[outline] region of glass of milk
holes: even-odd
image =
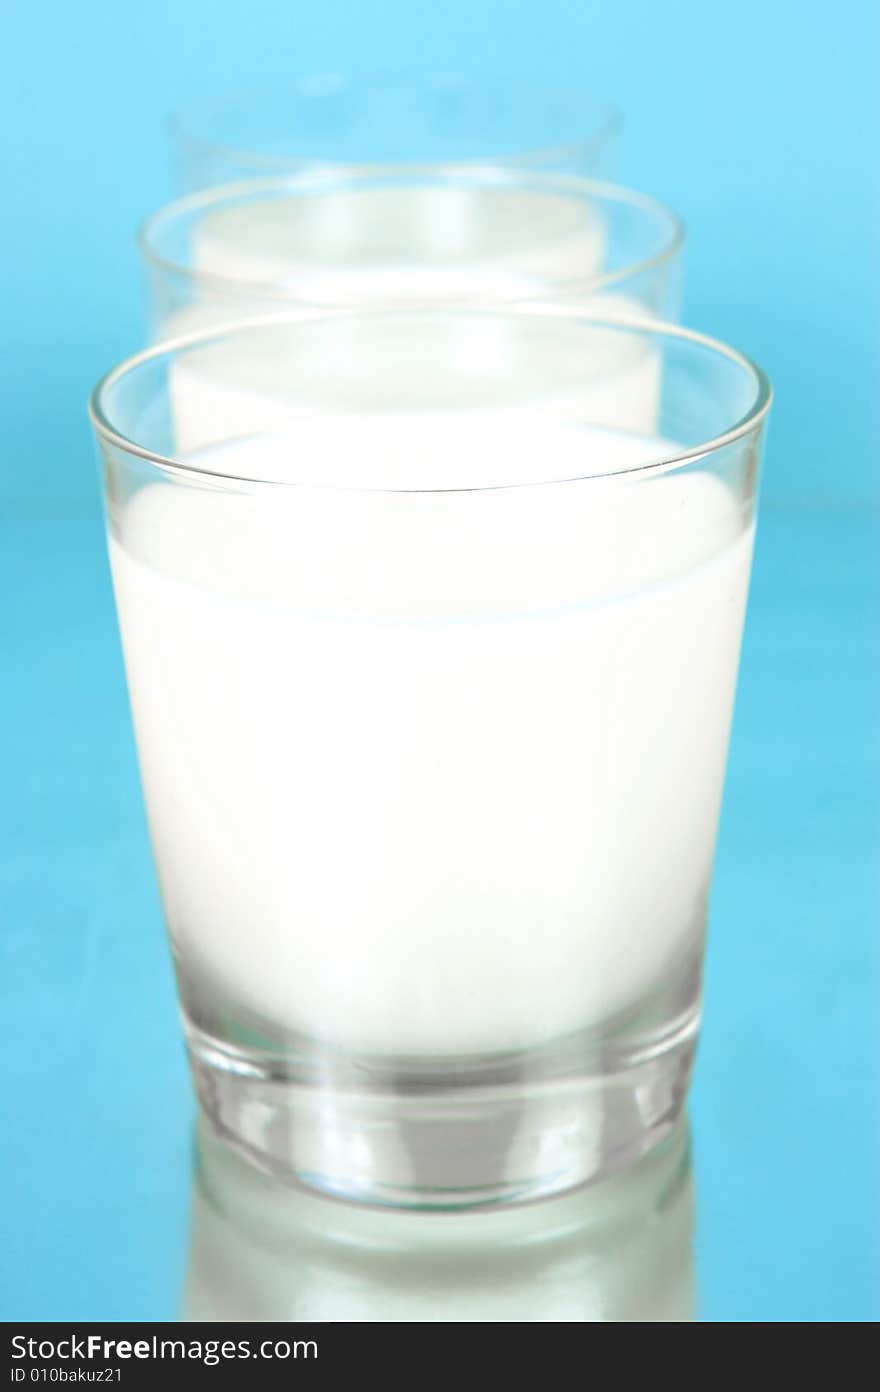
[[[239,1158],[203,1124],[199,1130],[192,1191],[189,1252],[181,1316],[190,1321],[509,1322],[689,1322],[696,1317],[692,1247],[694,1196],[687,1127],[682,1121],[668,1139],[635,1164],[605,1181],[540,1203],[438,1217],[434,1213],[380,1211],[296,1191]]]
[[[565,174],[487,167],[306,173],[280,178],[265,178],[214,188],[187,196],[157,211],[141,228],[139,243],[149,280],[151,332],[158,339],[273,310],[316,307],[568,299],[599,308],[603,314],[647,313],[673,320],[678,315],[683,227],[673,211],[645,194]]]
[[[623,1166],[667,1135],[680,1114],[695,1048],[707,906],[752,548],[760,445],[770,392],[762,373],[736,351],[694,333],[648,320],[601,319],[557,303],[373,309],[269,317],[188,336],[130,359],[97,386],[91,408],[103,459],[111,561],[152,840],[177,973],[196,1092],[216,1131],[267,1170],[333,1194],[379,1205],[450,1208],[511,1202],[566,1190]]]
[[[403,81],[363,81],[334,74],[308,77],[278,90],[265,90],[189,106],[172,116],[170,133],[177,185],[185,193],[235,180],[329,168],[343,172],[387,166],[403,169],[435,164],[467,166],[488,164],[607,177],[621,122],[616,109],[594,95],[514,81],[453,78]]]

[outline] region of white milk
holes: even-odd
[[[395,186],[267,198],[222,208],[200,217],[193,234],[192,263],[197,273],[275,288],[287,298],[311,303],[348,305],[405,299],[513,298],[534,282],[550,287],[592,279],[600,273],[604,246],[603,226],[598,212],[581,196],[528,192],[517,189]]]
[[[332,475],[338,484],[375,486],[375,479],[359,477],[363,468],[362,421],[373,421],[372,457],[385,453],[385,439],[400,440],[398,475],[383,486],[406,487],[416,462],[445,430],[454,411],[458,435],[435,453],[442,486],[467,486],[472,483],[515,481],[509,470],[530,481],[546,450],[542,430],[558,431],[557,418],[641,435],[656,435],[660,390],[660,354],[647,336],[596,326],[588,327],[567,315],[547,312],[520,323],[509,311],[458,318],[439,310],[405,321],[400,310],[386,319],[372,315],[368,322],[345,313],[244,331],[174,357],[168,370],[175,453],[186,454],[239,437],[261,436],[274,429],[308,429],[312,416],[319,424],[315,436],[300,437],[296,469],[317,469],[319,479],[326,476],[328,451],[332,456]],[[499,460],[497,478],[473,477],[493,452]],[[506,432],[518,438],[529,428],[528,446],[496,448]],[[576,460],[571,473],[583,472]]]
[[[199,459],[219,474],[284,478],[303,487],[159,484],[144,488],[116,512],[111,555],[151,828],[170,930],[186,971],[242,1018],[282,1035],[299,1033],[353,1051],[430,1056],[526,1048],[602,1022],[660,990],[699,939],[710,875],[752,542],[731,491],[710,475],[676,473],[469,492],[397,493],[378,490],[566,478],[624,469],[670,453],[669,445],[528,418],[423,413],[416,421],[317,413],[283,436],[234,443]]]

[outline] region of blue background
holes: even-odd
[[[5,174],[0,239],[0,301],[3,305],[2,670],[0,674],[2,1017],[10,1047],[0,1050],[0,1097],[8,1137],[0,1155],[5,1236],[0,1253],[0,1317],[157,1319],[174,1315],[185,1252],[191,1109],[144,826],[100,530],[97,485],[84,402],[96,376],[140,342],[144,317],[132,227],[171,191],[161,118],[182,99],[269,84],[314,71],[517,76],[598,90],[615,100],[627,117],[617,175],[675,204],[689,224],[685,319],[751,352],[776,383],[759,545],[715,887],[705,1030],[693,1105],[698,1213],[696,1250],[701,1316],[717,1320],[863,1320],[880,1316],[876,879],[878,766],[876,629],[880,488],[874,446],[880,349],[878,48],[880,12],[872,2],[811,3],[545,0],[539,7],[502,0],[423,6],[404,0],[252,0],[245,4],[7,0],[0,54],[0,140]]]

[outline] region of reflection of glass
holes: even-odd
[[[342,172],[379,166],[398,169],[429,168],[442,164],[466,168],[481,164],[595,175],[608,173],[620,122],[616,110],[582,91],[568,92],[523,83],[452,78],[403,82],[350,80],[336,74],[315,75],[274,91],[265,89],[212,104],[190,106],[174,115],[171,125],[172,151],[179,185],[186,192],[241,178],[325,169]]]
[[[669,1139],[633,1168],[597,1185],[531,1205],[466,1215],[384,1212],[342,1204],[284,1186],[239,1159],[202,1124],[193,1194],[190,1257],[183,1302],[185,1320],[437,1322],[677,1322],[693,1320],[694,1297],[691,1248],[693,1201],[687,1126],[681,1122]]]
[[[562,297],[596,305],[604,313],[644,312],[671,319],[678,314],[683,228],[672,211],[648,196],[627,189],[568,176],[492,168],[297,176],[232,184],[180,199],[155,213],[142,228],[139,245],[150,276],[152,331],[157,337],[168,337],[233,318],[296,306],[344,306],[409,303],[504,302]]]

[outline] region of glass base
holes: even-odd
[[[607,1180],[537,1203],[444,1213],[392,1210],[339,1202],[267,1176],[220,1141],[209,1122],[198,1126],[188,1269],[181,1317],[192,1321],[503,1322],[680,1322],[694,1319],[693,1202],[686,1117],[644,1158]]]
[[[262,1169],[280,1178],[345,1200],[388,1207],[438,1211],[497,1206],[539,1199],[599,1180],[632,1163],[671,1133],[681,1113],[691,1074],[699,1016],[696,1004],[670,1026],[625,1048],[611,1040],[597,1058],[594,1037],[589,1064],[574,1040],[557,1049],[492,1059],[382,1062],[302,1054],[272,1055],[222,1043],[188,1023],[190,1061],[199,1103],[220,1137]]]

